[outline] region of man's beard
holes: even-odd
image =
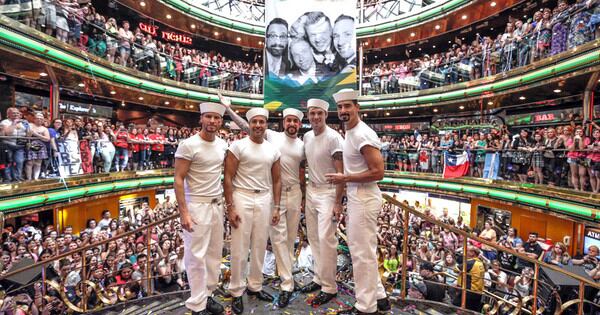
[[[340,120],[345,122],[349,120],[349,116],[351,115],[347,114],[340,114],[339,117]]]
[[[291,126],[286,128],[286,132],[290,135],[296,135],[298,131],[299,130],[295,127]]]

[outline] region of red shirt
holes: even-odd
[[[130,142],[129,147],[132,152],[139,152],[140,150],[140,144],[136,143],[131,143]],[[136,140],[140,139],[138,137],[139,134],[135,134],[130,133],[129,136],[132,140]]]
[[[164,141],[165,139],[165,137],[163,135],[154,133],[155,134],[150,134],[149,137],[150,140],[155,140]],[[153,152],[154,151],[163,152],[164,150],[164,145],[162,144],[153,144],[151,148]]]
[[[123,148],[127,149],[129,147],[128,140],[129,133],[125,130],[121,131],[117,131],[116,135],[115,146],[121,148]]]

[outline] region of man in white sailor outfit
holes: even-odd
[[[175,165],[174,186],[180,214],[181,224],[183,228],[184,252],[184,261],[190,286],[191,296],[185,303],[187,308],[194,314],[222,314],[225,309],[211,297],[212,293],[217,287],[220,271],[223,243],[223,191],[221,182],[222,168],[227,149],[227,143],[216,135],[222,124],[225,107],[217,103],[200,103],[201,117],[200,121],[202,128],[199,133],[183,141],[179,145],[175,155]]]
[[[253,108],[246,113],[250,128],[249,137],[233,142],[230,147],[225,160],[224,179],[224,187],[227,216],[231,227],[231,276],[229,291],[233,297],[232,304],[232,309],[235,314],[241,314],[243,310],[242,296],[246,288],[247,277],[247,294],[268,302],[273,302],[273,297],[262,289],[263,276],[262,270],[268,238],[269,224],[277,225],[279,221],[280,200],[281,196],[280,163],[280,152],[270,143],[264,140],[269,112],[263,108]],[[248,258],[250,253],[250,265],[249,272],[246,278]]]
[[[280,152],[281,175],[282,189],[280,215],[279,223],[271,228],[269,232],[272,246],[276,259],[278,274],[281,280],[281,292],[278,302],[278,307],[283,308],[288,305],[290,296],[294,289],[294,281],[292,273],[292,267],[295,259],[294,246],[299,224],[302,202],[302,193],[305,181],[305,167],[304,142],[297,137],[302,123],[303,113],[297,109],[290,108],[283,110],[283,120],[284,132],[278,132],[266,129],[266,140],[275,146]],[[248,123],[231,109],[229,100],[220,96],[221,103],[226,106],[229,114],[242,130],[249,132]]]
[[[347,221],[348,243],[352,259],[355,288],[356,303],[352,309],[339,312],[338,314],[375,314],[379,311],[386,311],[390,309],[390,305],[379,275],[376,252],[377,244],[377,218],[382,205],[382,198],[377,183],[384,175],[384,164],[380,150],[381,146],[379,138],[373,130],[361,120],[359,115],[358,92],[351,89],[344,89],[333,95],[337,105],[338,115],[341,121],[345,123],[346,132],[343,149],[344,172],[331,173],[326,175],[329,181],[336,184],[346,184],[347,206]]]
[[[327,181],[325,174],[330,173],[343,172],[342,147],[343,140],[340,134],[326,125],[329,105],[326,101],[318,99],[308,99],[307,104],[309,121],[313,129],[304,135],[305,152],[307,161],[309,182],[307,186],[305,212],[308,241],[311,247],[314,259],[314,276],[312,281],[302,288],[302,292],[308,293],[320,289],[320,293],[311,301],[315,307],[326,303],[337,295],[336,273],[337,261],[337,247],[338,243],[336,235],[337,225],[337,220],[342,211],[342,205],[343,185],[333,185]]]

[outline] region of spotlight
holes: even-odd
[[[391,42],[393,40],[391,38],[387,38],[387,42]]]
[[[460,107],[459,105],[459,109],[463,110],[465,108],[462,104]]]
[[[140,100],[141,102],[144,98],[141,96],[137,98]]]
[[[110,92],[111,95],[115,95],[116,93],[116,91],[112,90]]]
[[[390,116],[390,113],[388,112],[385,113],[386,116]]]
[[[410,111],[408,112],[410,116],[411,115],[413,114],[413,111]]]
[[[78,86],[81,87],[85,87],[85,84],[83,83],[79,83]]]
[[[486,104],[491,105],[495,104],[491,101],[490,101]]]
[[[173,17],[169,14],[167,14],[166,17],[167,19],[171,19]]]
[[[196,26],[195,24],[191,24],[190,26],[193,30],[194,28],[195,30]]]
[[[410,35],[411,37],[415,37],[417,35],[413,32],[411,32]]]
[[[556,89],[552,91],[554,91],[554,93],[560,93],[563,91],[560,89]]]
[[[214,36],[219,36],[219,32],[215,31],[214,34]]]
[[[527,98],[523,96],[520,96],[519,98],[520,100],[524,100]]]
[[[493,0],[490,4],[491,7],[495,7],[496,6],[496,2],[494,1]]]
[[[467,19],[467,15],[462,15],[461,19],[462,17],[462,20],[466,20]]]
[[[437,113],[438,111],[437,107],[436,109],[435,107],[433,110],[434,113]]]
[[[146,5],[147,4],[143,1],[141,1],[140,4],[141,7],[145,7]]]
[[[241,41],[241,37],[237,37],[236,39],[237,41]]]
[[[169,105],[171,103],[169,101],[165,101],[164,103],[165,105]]]
[[[48,74],[44,72],[42,72],[38,75],[40,75],[40,77],[44,77],[48,76]]]
[[[435,25],[435,29],[438,30],[442,27],[439,25]]]

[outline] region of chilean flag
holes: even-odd
[[[468,154],[465,150],[462,154],[455,154],[446,152],[444,158],[444,167],[443,178],[454,178],[461,177],[467,174],[469,169],[469,161]]]

